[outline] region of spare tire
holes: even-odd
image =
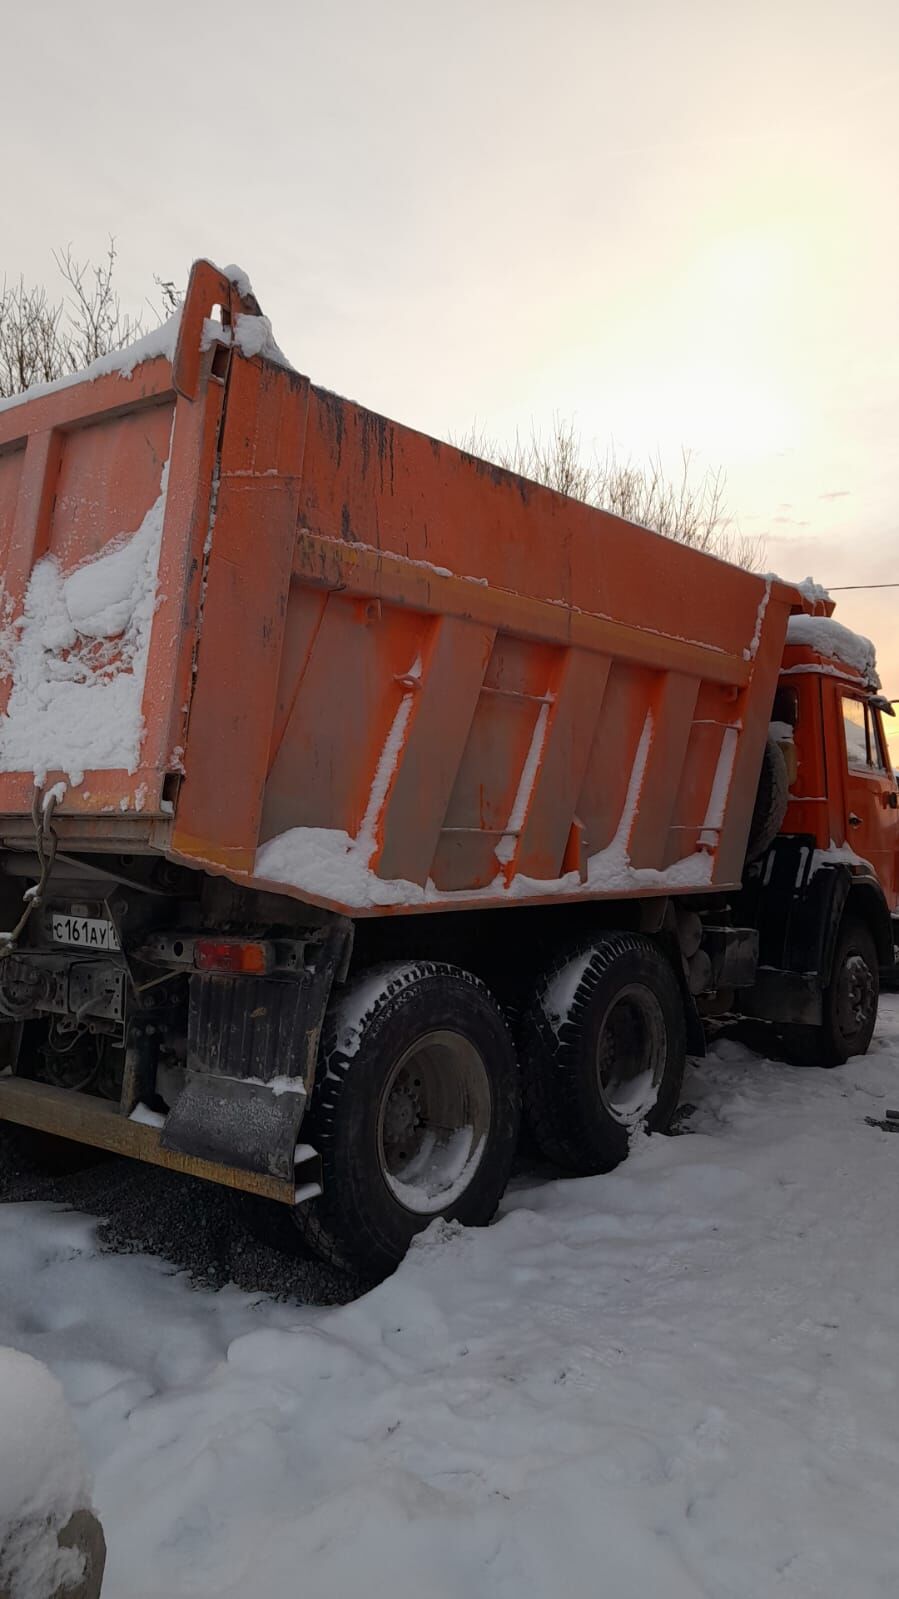
[[[785,816],[789,797],[789,780],[785,757],[779,745],[770,738],[765,744],[756,798],[751,821],[746,854],[747,863],[756,860],[764,854],[779,832]]]

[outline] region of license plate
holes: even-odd
[[[52,939],[56,942],[101,951],[119,950],[120,946],[114,924],[108,920],[74,916],[61,914],[53,914],[51,925]]]

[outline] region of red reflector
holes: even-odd
[[[266,943],[231,940],[198,939],[195,943],[194,950],[195,965],[201,970],[237,973],[262,974],[269,970],[269,947]]]

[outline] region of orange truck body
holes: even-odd
[[[753,1017],[843,1059],[872,1036],[880,972],[893,964],[898,796],[887,762],[874,672],[840,657],[857,653],[814,590],[752,574],[516,476],[316,387],[284,363],[244,279],[195,263],[179,325],[65,383],[0,404],[0,1118],[198,1175],[301,1209],[320,1198],[350,1252],[393,1181],[386,1149],[425,1186],[422,1208],[394,1200],[377,1258],[391,1264],[430,1214],[488,1221],[510,1170],[522,1093],[510,1033],[566,964],[632,962],[606,1014],[625,1018],[583,1092],[607,1070],[622,1103],[615,1136],[645,1113],[627,1084],[650,1084],[658,1131],[674,1112],[686,1048],[703,1049],[703,1026],[724,1015]],[[456,1149],[457,1134],[490,1167],[490,1184],[432,1199],[429,1150]],[[429,1065],[409,1067],[409,1039],[389,1057],[369,984],[393,1005],[389,972]],[[539,1023],[520,1064],[548,1075],[533,1104],[553,1101],[552,1059],[576,1030]],[[477,1102],[472,1053],[483,1071],[509,1068]],[[581,1112],[549,1155],[582,1136]]]
[[[40,772],[46,786],[70,779],[54,820],[66,849],[158,851],[179,862],[356,916],[585,897],[686,893],[739,885],[759,766],[790,613],[803,603],[790,586],[753,575],[524,480],[331,394],[275,361],[226,345],[207,321],[216,305],[232,327],[243,312],[235,287],[206,263],[195,266],[176,350],[0,409],[0,559],[5,573],[4,620],[16,627],[36,563],[49,554],[65,577],[139,530],[167,475],[156,597],[140,699],[143,734],[130,767]],[[29,826],[34,770],[0,770],[0,817],[8,839]],[[5,709],[15,682],[9,672],[0,685]]]

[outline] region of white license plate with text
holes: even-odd
[[[102,951],[119,950],[120,946],[114,924],[108,920],[53,913],[51,927],[53,941],[73,946]]]

